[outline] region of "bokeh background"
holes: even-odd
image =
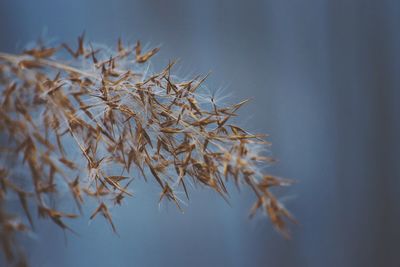
[[[282,194],[282,199],[301,224],[292,228],[292,240],[282,238],[262,216],[250,221],[247,215],[253,200],[252,194],[247,190],[232,194],[230,207],[215,193],[202,189],[194,190],[189,205],[182,214],[172,205],[157,205],[158,187],[154,184],[134,181],[135,196],[113,212],[120,236],[115,236],[106,222],[100,218],[88,225],[89,210],[84,219],[73,223],[80,236],[68,234],[66,240],[62,231],[49,222],[42,222],[36,235],[23,240],[32,266],[241,266],[400,266],[400,155],[400,74],[400,2],[395,0],[316,0],[218,1],[212,0],[194,1],[174,0],[118,1],[94,0],[44,1],[0,0],[0,51],[17,52],[43,34],[52,40],[74,43],[77,36],[85,29],[90,40],[111,45],[120,37],[133,42],[138,39],[151,46],[162,45],[161,52],[154,61],[155,68],[164,66],[170,59],[181,58],[179,72],[184,74],[213,72],[207,83],[211,90],[223,89],[235,99],[253,97],[252,101],[242,112],[244,125],[255,131],[269,133],[273,154],[280,161],[269,172],[298,180],[297,184]]]

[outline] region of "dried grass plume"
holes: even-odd
[[[51,220],[62,229],[71,230],[65,221],[82,215],[63,210],[51,201],[65,187],[80,211],[88,197],[95,199],[98,204],[89,219],[102,214],[116,232],[109,205],[120,205],[124,197],[131,195],[129,186],[134,177],[142,177],[160,186],[160,200],[167,199],[181,209],[181,201],[175,192],[178,188],[189,198],[189,182],[209,187],[226,199],[229,195],[225,184],[230,181],[239,186],[249,186],[254,193],[256,201],[251,210],[250,217],[258,210],[264,210],[280,233],[287,234],[286,219],[293,220],[292,216],[277,200],[271,192],[271,186],[287,186],[290,182],[261,172],[261,166],[273,160],[259,153],[261,147],[266,145],[262,135],[252,134],[232,122],[238,110],[246,101],[224,107],[212,97],[201,91],[205,77],[196,77],[187,81],[178,80],[172,73],[174,61],[158,73],[149,74],[147,70],[148,62],[160,49],[143,51],[139,41],[133,46],[126,46],[119,40],[115,51],[85,43],[83,35],[78,38],[77,49],[65,44],[52,47],[39,45],[18,55],[0,53],[0,232],[1,249],[9,262],[23,262],[15,237],[16,233],[30,231],[34,228],[33,214],[36,208],[39,217]],[[19,200],[23,214],[11,213],[9,199],[13,196]]]

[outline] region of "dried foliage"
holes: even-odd
[[[181,201],[175,192],[179,187],[189,199],[188,183],[201,184],[214,190],[224,198],[229,197],[225,182],[232,181],[238,186],[245,184],[253,190],[257,200],[251,210],[252,217],[258,209],[264,210],[278,230],[287,235],[285,219],[294,220],[270,191],[270,187],[289,185],[289,181],[263,174],[260,168],[261,164],[270,163],[272,159],[259,154],[260,147],[267,145],[260,135],[253,134],[232,123],[232,118],[237,116],[237,110],[248,101],[221,107],[214,98],[200,92],[205,78],[197,77],[188,81],[178,81],[171,73],[174,62],[157,74],[147,74],[148,60],[158,52],[158,48],[143,52],[139,41],[135,46],[125,46],[119,40],[114,53],[106,48],[96,48],[85,43],[82,35],[78,40],[78,45],[76,50],[65,44],[55,47],[39,45],[18,55],[0,53],[0,129],[1,143],[0,188],[0,239],[3,253],[10,262],[21,258],[15,239],[15,233],[29,231],[34,225],[32,210],[37,209],[39,217],[50,219],[62,229],[71,230],[65,221],[80,215],[61,211],[53,197],[66,187],[80,210],[86,198],[93,198],[99,203],[89,219],[102,214],[116,231],[109,209],[110,205],[119,205],[124,197],[131,195],[129,186],[133,178],[140,175],[146,179],[154,179],[161,189],[160,200],[165,199],[172,201],[181,210]],[[9,212],[9,195],[16,195],[30,225],[23,224],[23,219]]]

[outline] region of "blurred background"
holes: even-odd
[[[94,0],[44,1],[0,0],[0,51],[19,52],[29,43],[44,34],[51,40],[75,44],[76,37],[85,29],[89,40],[114,46],[118,36],[133,42],[138,39],[150,46],[162,45],[162,50],[153,61],[155,70],[161,69],[171,59],[180,58],[177,74],[204,74],[212,70],[207,86],[212,90],[223,89],[224,94],[233,94],[233,100],[252,97],[253,101],[242,110],[243,125],[257,132],[269,133],[273,154],[279,161],[269,172],[295,179],[299,182],[279,195],[301,224],[292,227],[292,240],[286,240],[271,227],[271,223],[261,216],[249,221],[247,215],[254,198],[249,190],[233,191],[230,207],[217,194],[204,189],[193,189],[189,206],[182,215],[173,205],[157,205],[159,190],[157,185],[136,180],[133,184],[134,197],[126,201],[124,206],[112,210],[120,236],[113,235],[109,226],[101,217],[88,224],[89,210],[82,220],[71,223],[80,236],[66,235],[50,222],[41,222],[37,233],[23,240],[32,266],[315,266],[400,266],[400,194],[400,86],[400,2],[385,0],[317,0],[217,1],[213,0],[193,1],[176,0],[118,1]]]

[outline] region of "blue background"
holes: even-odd
[[[213,73],[206,83],[210,89],[223,88],[236,99],[253,97],[253,101],[243,110],[243,125],[255,131],[270,133],[273,155],[280,160],[269,172],[299,180],[297,184],[285,192],[283,201],[301,223],[292,228],[292,240],[288,241],[275,232],[268,221],[261,217],[249,221],[246,214],[254,199],[248,189],[232,195],[230,208],[217,194],[201,188],[194,190],[189,205],[183,215],[172,205],[157,205],[159,190],[155,183],[133,182],[134,197],[126,201],[124,206],[112,210],[120,236],[113,235],[109,225],[100,217],[88,226],[89,210],[85,214],[85,218],[71,223],[81,236],[68,235],[65,243],[63,232],[49,222],[41,222],[37,234],[23,240],[32,266],[297,266],[399,266],[400,220],[400,159],[399,155],[400,143],[400,74],[400,2],[385,0],[319,0],[217,1],[213,0],[193,1],[176,0],[118,1],[93,0],[45,1],[0,0],[0,47],[2,51],[19,52],[26,43],[36,40],[47,28],[47,36],[71,43],[85,29],[90,40],[111,45],[120,37],[133,41],[138,39],[151,46],[162,44],[162,50],[154,61],[155,66],[163,67],[169,59],[180,58],[180,73]]]

